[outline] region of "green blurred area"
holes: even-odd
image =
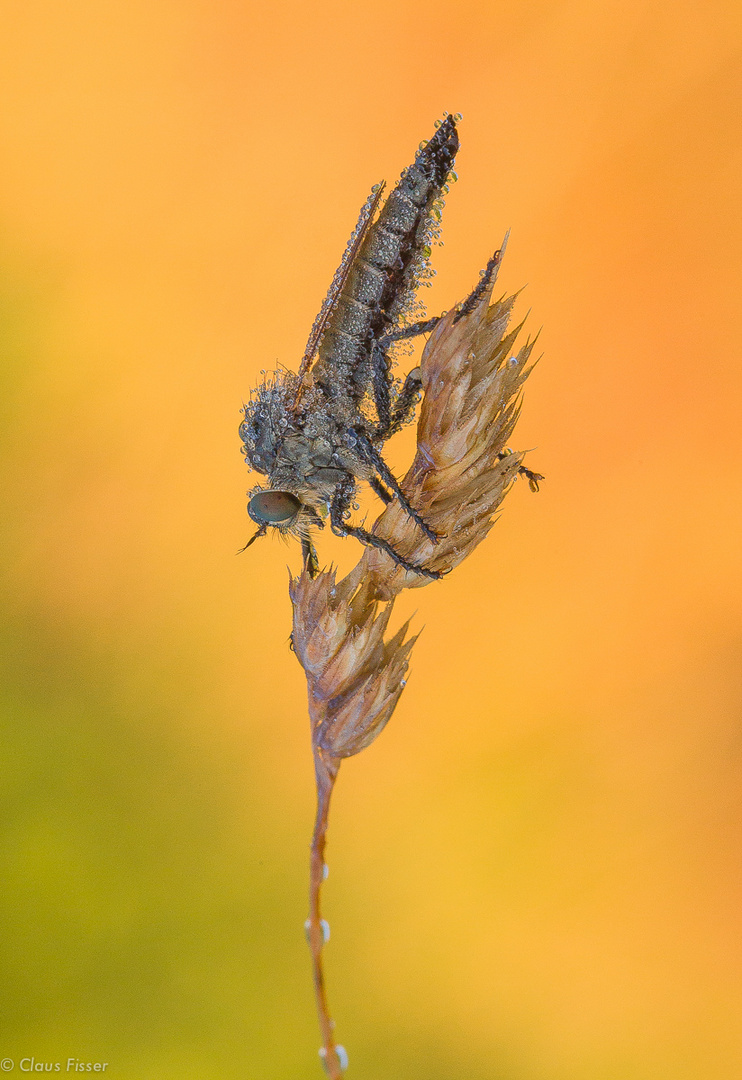
[[[286,1002],[308,999],[301,927],[304,887],[301,849],[288,858],[257,805],[263,787],[258,756],[230,763],[202,727],[199,739],[183,732],[193,714],[208,718],[208,703],[163,677],[161,654],[153,663],[151,647],[127,658],[130,669],[122,668],[115,641],[101,649],[53,612],[7,612],[3,623],[1,920],[0,956],[4,1054],[50,1060],[68,1053],[87,1060],[111,1060],[115,1076],[241,1076],[247,1058],[258,1075],[303,1075],[301,1046],[315,1040],[311,1007],[288,1009]]]
[[[54,403],[38,397],[50,359],[44,329],[57,298],[56,291],[7,273],[1,295],[3,473],[9,482],[1,529],[6,566],[2,588],[1,674],[2,774],[0,821],[0,971],[1,1054],[16,1060],[31,1056],[38,1062],[109,1061],[108,1074],[120,1077],[243,1077],[248,1059],[252,1075],[305,1076],[306,1046],[316,1042],[302,926],[305,888],[304,836],[288,858],[283,846],[309,827],[298,815],[285,815],[271,828],[259,751],[229,757],[217,732],[209,678],[184,627],[165,611],[157,628],[136,621],[137,596],[128,601],[134,616],[116,628],[114,617],[85,621],[44,592],[42,564],[32,529],[38,514],[33,466],[44,451],[45,413]],[[49,513],[58,500],[48,496]]]

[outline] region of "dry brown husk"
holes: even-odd
[[[456,308],[443,317],[430,336],[420,363],[423,390],[415,458],[401,485],[408,499],[440,538],[437,544],[428,539],[396,500],[390,503],[377,520],[372,530],[391,544],[408,562],[447,573],[465,559],[490,532],[494,515],[519,472],[523,454],[506,451],[519,411],[519,393],[532,368],[528,363],[535,342],[528,341],[513,355],[513,349],[520,327],[506,331],[516,296],[491,302],[493,282],[471,313],[457,317]],[[293,646],[307,677],[314,750],[328,764],[360,752],[376,738],[391,716],[404,687],[409,656],[416,637],[407,638],[408,624],[384,642],[395,597],[405,588],[419,588],[432,580],[398,566],[383,550],[366,548],[357,566],[338,583],[334,570],[321,571],[314,580],[305,571],[289,583],[293,610]]]

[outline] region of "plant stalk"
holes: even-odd
[[[322,962],[322,950],[325,940],[321,919],[320,902],[321,886],[325,876],[325,863],[324,859],[330,800],[340,764],[340,759],[325,756],[320,748],[315,746],[314,751],[317,797],[317,808],[311,847],[310,865],[309,912],[307,923],[307,935],[312,958],[316,1003],[324,1054],[324,1065],[330,1080],[342,1080],[343,1073],[333,1034],[334,1024],[329,1013]]]

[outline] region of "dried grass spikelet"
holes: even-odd
[[[532,367],[527,365],[535,342],[527,341],[514,356],[512,350],[520,327],[506,333],[515,295],[490,304],[493,281],[474,310],[458,318],[456,308],[443,317],[434,329],[421,358],[423,397],[417,433],[417,454],[401,485],[408,499],[441,538],[437,544],[428,539],[396,500],[389,504],[375,523],[374,530],[410,562],[447,573],[460,563],[486,537],[493,524],[493,516],[519,471],[524,454],[505,451],[519,413],[519,392]],[[336,582],[334,571],[322,571],[313,581],[305,571],[289,585],[294,612],[293,645],[307,676],[314,746],[335,759],[350,756],[365,748],[378,735],[390,717],[403,688],[413,638],[405,640],[407,624],[385,644],[383,638],[395,597],[405,588],[417,588],[430,583],[431,579],[402,568],[380,549],[366,548],[358,565],[344,580]]]
[[[293,645],[297,656],[307,675],[309,694],[309,708],[314,745],[335,759],[350,756],[365,748],[380,732],[390,717],[402,692],[409,654],[417,637],[406,639],[408,622],[388,642],[383,641],[394,603],[380,604],[370,595],[361,562],[347,577],[337,584],[334,570],[322,572],[314,580],[305,572],[290,582],[290,594],[294,609]]]

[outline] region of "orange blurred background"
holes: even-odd
[[[265,541],[235,558],[250,533],[243,494],[251,483],[236,439],[241,405],[262,368],[295,364],[370,184],[399,175],[444,109],[463,112],[458,182],[448,198],[430,313],[462,299],[508,227],[513,230],[499,284],[514,292],[543,346],[514,442],[548,478],[538,497],[517,484],[490,539],[450,578],[400,600],[396,619],[417,610],[411,681],[383,738],[342,770],[331,826],[325,911],[334,931],[327,953],[330,1000],[354,1079],[728,1080],[742,1075],[740,1027],[740,533],[739,343],[741,8],[734,2],[598,2],[295,4],[30,0],[4,9],[1,55],[0,292],[5,466],[2,889],[3,1058],[108,1063],[107,1075],[124,1080],[303,1078],[321,1074],[303,924],[313,788],[302,673],[290,653],[286,563],[298,570],[299,548]],[[319,555],[349,570],[360,549],[322,534]],[[390,458],[401,472],[410,450],[403,436]]]

